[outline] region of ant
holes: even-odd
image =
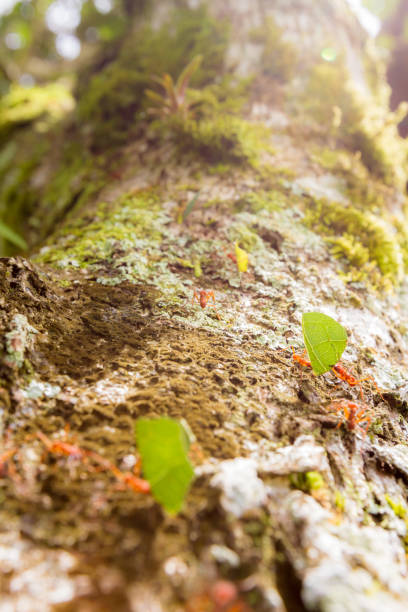
[[[300,355],[296,353],[294,348],[295,347],[291,346],[292,354],[292,358],[295,363],[297,363],[296,362],[305,367],[311,367],[311,362],[307,359],[305,358],[307,353],[306,349],[304,349],[303,353]],[[283,348],[278,348],[277,350],[281,351],[285,351],[287,349]]]
[[[362,388],[361,383],[367,380],[370,380],[383,400],[384,398],[381,391],[376,383],[374,378],[370,375],[360,379],[358,379],[349,372],[339,363],[336,363],[331,369],[335,376],[341,380],[348,383],[350,387],[354,387],[359,385],[360,391],[361,400],[364,400],[363,392]],[[292,358],[294,362],[296,362],[305,367],[311,367],[311,361],[305,358],[306,354],[306,348],[301,355],[297,354],[293,346],[291,346],[292,352]],[[281,350],[286,350],[284,349],[278,349]]]
[[[150,493],[150,486],[149,482],[136,476],[130,472],[122,472],[111,463],[95,452],[83,449],[76,445],[59,440],[54,441],[38,430],[36,434],[46,447],[47,451],[55,454],[66,455],[85,461],[89,458],[91,458],[104,469],[111,471],[115,476],[119,480],[135,492]]]
[[[338,423],[337,428],[341,426],[342,422],[346,422],[349,432],[358,429],[363,432],[365,437],[371,422],[371,417],[365,414],[367,406],[366,404],[358,404],[341,398],[341,400],[331,403],[328,408],[337,412],[343,411],[343,420]],[[365,427],[360,426],[361,423],[365,423]]]
[[[66,442],[59,440],[52,440],[40,431],[36,431],[36,436],[42,441],[45,446],[47,451],[54,454],[65,455],[73,457],[81,460],[85,460],[88,456],[92,456],[95,454],[91,452],[80,448],[79,446]]]
[[[111,464],[110,469],[117,479],[135,492],[138,492],[146,494],[150,493],[151,491],[150,483],[148,481],[141,478],[131,472],[122,472],[115,466]]]
[[[297,363],[296,362],[305,367],[311,367],[311,363],[309,359],[305,359],[307,352],[305,348],[302,354],[303,355],[297,355],[293,346],[291,346],[292,352],[292,358],[295,363]]]
[[[363,393],[361,383],[367,380],[373,381],[372,382],[380,396],[384,400],[382,393],[372,376],[367,376],[363,378],[358,379],[347,371],[339,362],[330,369],[334,372],[336,377],[348,383],[352,387],[359,385],[360,389],[360,396],[363,401]]]
[[[198,293],[195,289],[192,300],[192,305],[196,299],[197,303],[198,302],[203,310],[207,306],[211,307],[216,308],[214,291],[199,290]],[[221,318],[216,310],[216,316],[220,321]],[[208,300],[212,300],[213,302],[211,305]]]
[[[226,257],[230,259],[233,263],[237,264],[237,259],[236,254],[235,254],[231,252],[227,252],[227,251],[224,246],[223,249]]]
[[[9,449],[1,454],[0,455],[0,477],[2,477],[5,472],[5,468],[7,461],[13,457],[17,452],[18,449],[16,447]]]

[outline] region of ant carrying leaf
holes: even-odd
[[[311,312],[302,314],[302,328],[305,344],[310,360],[312,369],[317,376],[328,371],[339,361],[347,343],[347,333],[344,327],[342,326],[329,316],[318,312]]]

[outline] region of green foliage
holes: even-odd
[[[379,180],[374,180],[367,169],[362,162],[360,152],[353,153],[344,149],[334,149],[324,148],[322,149],[317,149],[313,152],[312,159],[317,162],[320,166],[341,177],[345,184],[344,193],[353,203],[354,207],[363,210],[371,209],[374,211],[385,206],[385,196],[388,188]]]
[[[135,425],[137,445],[141,456],[144,476],[150,483],[153,495],[158,502],[163,506],[165,510],[172,514],[179,513],[186,495],[194,476],[194,471],[188,458],[189,441],[187,433],[181,424],[174,420],[167,418],[158,419],[139,419]]]
[[[307,493],[317,490],[325,486],[325,482],[323,478],[319,472],[315,471],[309,471],[302,473],[294,473],[290,475],[290,482],[293,487],[301,490]]]
[[[199,195],[199,191],[187,204],[181,214],[181,221],[179,222],[184,222],[190,213],[191,213],[195,206],[198,200]]]
[[[45,131],[48,126],[58,121],[68,112],[74,108],[74,101],[67,87],[61,83],[52,83],[47,85],[28,88],[23,87],[17,84],[13,84],[7,94],[0,99],[0,135],[4,132],[17,125],[25,124],[36,120],[38,129]]]
[[[316,312],[311,312],[302,314],[302,329],[305,343],[314,373],[318,375],[325,373],[339,361],[347,343],[347,332],[343,327],[332,318],[327,315]]]
[[[39,138],[37,134],[29,130],[13,136],[0,151],[0,221],[17,235],[24,235],[29,244],[34,242],[33,238],[38,231],[31,214],[38,209],[38,196],[31,179],[48,145],[44,138]],[[0,243],[0,254],[7,256],[14,254],[17,249],[28,247],[9,240],[4,236]],[[43,224],[46,219],[42,219]]]
[[[398,136],[397,124],[401,119],[398,113],[391,113],[388,109],[388,93],[382,89],[376,97],[365,96],[354,88],[344,63],[341,59],[332,63],[323,62],[315,65],[311,72],[302,98],[302,109],[312,116],[318,124],[324,126],[325,133],[329,133],[339,144],[354,152],[360,152],[362,161],[368,170],[375,176],[388,184],[395,184],[400,187],[404,186],[407,176],[405,169],[408,150],[408,144]]]
[[[188,102],[186,95],[189,82],[191,78],[198,68],[202,61],[203,56],[196,56],[183,70],[175,83],[172,77],[167,73],[160,77],[151,77],[164,89],[164,93],[160,94],[151,90],[146,90],[145,93],[153,104],[148,110],[151,115],[157,115],[162,117],[168,115],[178,115],[184,118],[193,112],[194,105]]]
[[[228,38],[228,29],[222,21],[212,19],[204,6],[195,10],[179,9],[174,11],[160,29],[156,31],[147,25],[140,28],[135,36],[128,37],[113,59],[100,71],[94,76],[86,72],[82,75],[78,91],[79,103],[78,118],[80,122],[87,121],[93,125],[93,142],[96,147],[102,147],[106,141],[106,132],[115,143],[125,142],[130,136],[129,126],[135,123],[136,116],[143,111],[145,103],[145,90],[150,87],[152,75],[167,73],[166,86],[170,87],[170,80],[176,80],[187,64],[198,56],[202,56],[202,62],[191,76],[193,85],[202,87],[210,83],[223,72],[224,54]]]
[[[24,239],[20,236],[4,223],[0,221],[0,237],[4,238],[19,248],[24,250],[27,249],[27,244]]]

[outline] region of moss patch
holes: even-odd
[[[398,285],[402,278],[404,270],[404,260],[403,253],[397,241],[395,228],[384,220],[367,212],[363,212],[341,204],[324,200],[310,202],[305,218],[307,225],[324,235],[328,236],[328,241],[332,246],[334,255],[338,257],[344,256],[354,268],[345,280],[362,280],[366,278],[375,286],[383,286]]]
[[[183,151],[193,151],[211,163],[218,164],[232,162],[247,162],[255,167],[259,161],[260,152],[267,147],[265,136],[265,130],[262,126],[251,123],[239,117],[221,114],[212,118],[194,119],[188,119],[184,121],[177,120],[172,122],[171,127]]]
[[[204,6],[194,10],[176,10],[159,30],[155,31],[148,25],[143,26],[136,35],[126,40],[115,59],[89,81],[89,75],[84,74],[78,93],[79,100],[78,117],[80,122],[87,122],[92,125],[92,135],[93,147],[102,148],[108,132],[110,136],[110,140],[119,144],[128,140],[137,122],[136,114],[141,112],[144,106],[145,90],[152,87],[152,75],[161,75],[168,72],[175,80],[187,64],[197,55],[203,55],[202,64],[192,78],[192,85],[201,86],[209,84],[223,71],[224,54],[228,38],[228,27],[221,21],[217,21],[210,17]]]
[[[339,61],[333,64],[318,63],[312,70],[304,93],[301,97],[303,110],[309,114],[330,133],[337,143],[354,152],[360,152],[362,162],[371,173],[388,184],[395,184],[400,187],[404,186],[407,176],[404,169],[407,157],[408,144],[398,136],[397,125],[400,119],[397,115],[389,113],[385,99],[377,100],[364,96],[351,85],[349,74],[343,62]]]
[[[133,194],[124,194],[113,206],[102,202],[98,208],[91,223],[87,223],[86,219],[68,225],[61,234],[60,248],[46,247],[36,260],[46,263],[56,263],[61,266],[70,265],[77,267],[86,267],[101,260],[108,259],[119,249],[131,249],[137,239],[144,239],[158,242],[161,238],[161,233],[156,223],[159,209],[159,201],[156,194],[149,190]]]

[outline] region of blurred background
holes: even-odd
[[[149,0],[0,0],[0,254],[7,254],[26,248],[46,235],[55,219],[50,217],[48,224],[29,215],[36,200],[41,201],[36,193],[38,177],[33,174],[35,163],[32,154],[24,159],[25,142],[14,142],[14,133],[34,121],[37,133],[45,134],[53,122],[57,122],[76,106],[76,94],[89,88],[90,77],[100,71],[114,59],[136,16],[149,6]],[[392,89],[389,106],[395,111],[401,101],[408,100],[408,0],[346,0],[369,36],[376,40],[387,68],[387,77]],[[55,214],[67,209],[71,204],[53,195]],[[321,52],[322,59],[332,63],[336,58],[336,50],[329,47]],[[399,124],[400,135],[408,137],[408,114]],[[72,125],[70,135],[76,130],[86,132],[80,115],[77,123]],[[69,190],[74,201],[82,189],[71,183]],[[61,148],[68,146],[67,137],[61,135]],[[15,162],[17,149],[20,155],[18,168]],[[73,170],[73,181],[77,180],[78,168]],[[38,142],[31,147],[38,150]],[[88,135],[83,133],[82,143]],[[83,159],[77,165],[84,166]],[[103,139],[107,135],[104,127]]]
[[[0,96],[5,95],[13,82],[27,88],[59,79],[70,90],[74,87],[75,75],[80,65],[92,60],[102,46],[114,45],[123,35],[130,22],[129,17],[141,10],[146,0],[0,0]],[[388,67],[388,79],[392,88],[391,107],[394,111],[401,100],[408,100],[408,6],[408,0],[347,0],[363,26],[382,48]],[[400,125],[400,132],[405,138],[408,134],[408,115]]]

